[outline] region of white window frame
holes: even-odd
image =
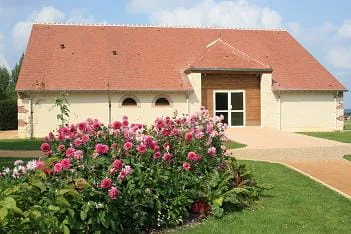
[[[216,112],[227,112],[228,114],[228,126],[234,128],[246,127],[246,95],[245,90],[213,90],[213,112],[214,116],[216,116]],[[228,110],[216,110],[216,93],[227,93],[228,99]],[[242,93],[243,95],[243,110],[232,110],[231,99],[231,93]],[[231,123],[231,113],[233,112],[242,112],[243,114],[243,125],[239,126],[232,126]]]

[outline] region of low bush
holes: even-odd
[[[190,219],[205,217],[210,214],[220,218],[225,212],[246,207],[259,197],[261,189],[252,178],[250,171],[231,157],[224,145],[226,138],[224,134],[225,127],[220,118],[210,118],[206,109],[188,117],[158,118],[150,129],[140,124],[130,124],[127,117],[106,126],[96,120],[89,119],[84,122],[60,128],[56,134],[50,132],[41,146],[42,152],[47,156],[37,161],[30,161],[25,165],[20,161],[15,162],[15,168],[3,170],[0,185],[0,229],[9,233],[41,232],[46,233],[68,232],[101,233],[127,233],[145,231],[178,225]]]

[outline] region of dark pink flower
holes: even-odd
[[[158,129],[159,127],[159,129],[163,127],[164,125],[164,123],[162,119],[157,119],[156,122],[156,124],[155,124]]]
[[[103,144],[97,144],[95,147],[96,152],[101,155],[101,154],[105,154],[109,151],[109,147],[107,145]]]
[[[188,160],[193,161],[197,161],[201,160],[201,156],[198,155],[194,152],[189,152],[187,155]]]
[[[66,151],[66,156],[69,157],[73,157],[74,155],[75,149],[71,147],[69,147]]]
[[[85,130],[87,126],[86,122],[82,122],[78,124],[78,128],[80,131],[84,131]]]
[[[128,150],[132,148],[133,144],[130,142],[126,142],[124,145],[124,149],[128,151]]]
[[[65,150],[65,146],[61,144],[58,146],[58,151],[60,152],[64,152]]]
[[[157,159],[161,157],[161,153],[158,151],[153,154],[153,159]]]
[[[42,143],[40,149],[41,147],[41,151],[45,153],[49,153],[51,148],[51,147],[48,143],[44,142],[46,143]]]
[[[87,143],[89,140],[89,135],[83,135],[82,137],[82,141],[83,143]]]
[[[84,142],[80,139],[78,138],[74,140],[74,144],[76,147],[80,147],[83,143]]]
[[[121,160],[117,159],[113,162],[113,166],[116,170],[120,170],[122,168],[123,164]]]
[[[110,187],[112,188],[108,190],[108,196],[112,199],[116,199],[116,198],[118,195],[120,191],[115,187]]]
[[[65,158],[61,160],[61,164],[63,168],[67,169],[71,167],[71,162],[69,158]]]
[[[112,182],[111,179],[107,178],[106,178],[102,180],[100,184],[100,187],[103,188],[107,189],[111,187]]]
[[[122,125],[121,122],[117,121],[114,121],[112,124],[112,128],[115,129],[120,129]]]
[[[126,119],[122,121],[122,126],[124,127],[128,127],[129,123],[127,119]]]
[[[169,161],[172,157],[172,155],[171,154],[167,152],[168,153],[166,153],[162,156],[162,160],[165,161]]]
[[[184,162],[182,166],[184,170],[189,171],[191,169],[191,165],[187,162]]]
[[[147,150],[147,147],[143,144],[141,144],[137,146],[137,151],[142,154],[145,154]]]
[[[187,141],[191,141],[193,136],[192,132],[187,132],[185,135],[185,140]]]
[[[93,125],[94,130],[95,129],[99,129],[101,127],[101,123],[99,122],[94,122]]]
[[[63,167],[61,163],[56,163],[54,166],[54,170],[56,173],[60,173],[62,171]]]

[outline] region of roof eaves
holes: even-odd
[[[229,72],[250,72],[267,73],[272,73],[274,69],[270,68],[263,69],[261,68],[223,68],[214,68],[210,67],[206,68],[196,67],[192,67],[185,69],[184,73],[185,72],[187,74],[193,72],[199,72],[210,71]]]

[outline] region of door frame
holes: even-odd
[[[228,127],[235,128],[245,127],[246,125],[246,95],[245,90],[213,90],[213,115],[215,118],[216,114],[216,93],[227,93],[228,95],[228,110],[221,110],[217,112],[228,112]],[[231,110],[231,93],[242,93],[243,95],[243,110]],[[231,126],[231,113],[234,112],[242,112],[243,114],[243,125],[239,126]]]

